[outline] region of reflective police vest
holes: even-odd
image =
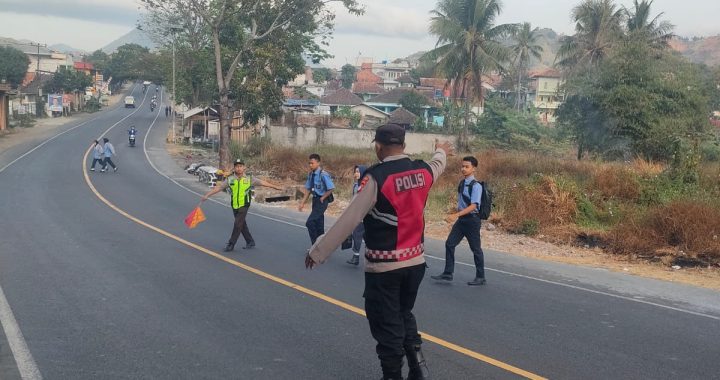
[[[422,161],[412,161],[407,158],[384,162],[368,169],[366,173],[372,176],[377,183],[377,196],[375,206],[364,218],[366,251],[365,256],[369,262],[397,262],[409,260],[422,255],[424,251],[424,210],[433,180],[432,170],[428,164]]]
[[[231,190],[231,203],[233,209],[238,209],[250,205],[251,199],[251,193],[252,181],[249,177],[245,177],[239,178],[235,176],[231,176],[228,180],[228,185]]]

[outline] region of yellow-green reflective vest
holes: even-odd
[[[237,178],[236,176],[231,176],[233,177],[228,178],[228,184],[231,190],[231,201],[233,209],[238,209],[247,205],[248,206],[250,205],[251,197],[250,191],[252,183],[252,180],[248,177]]]

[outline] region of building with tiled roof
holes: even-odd
[[[375,96],[385,93],[386,91],[384,88],[375,83],[356,82],[352,84],[352,92],[361,97],[365,101]]]
[[[373,73],[372,68],[372,63],[363,63],[361,68],[356,74],[356,82],[365,83],[373,83],[375,84],[382,83],[383,78]]]
[[[411,129],[416,122],[418,118],[418,116],[404,108],[398,108],[390,114],[388,121],[390,123],[400,125],[407,129]]]
[[[362,104],[363,99],[353,93],[349,89],[341,88],[329,95],[325,96],[320,99],[320,104],[329,107],[331,113],[336,112],[339,108],[344,107],[351,107]]]

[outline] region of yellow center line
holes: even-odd
[[[135,217],[116,206],[104,197],[95,187],[90,179],[87,169],[87,159],[92,148],[88,148],[83,158],[82,166],[84,179],[91,190],[99,199],[109,207],[123,216],[153,231],[224,262],[276,283],[293,289],[305,294],[324,301],[364,317],[366,316],[364,310],[360,308],[305,287],[234,260],[194,243],[184,239]],[[503,362],[426,333],[420,332],[424,339],[456,352],[486,363],[523,377],[534,380],[546,380],[546,378]]]

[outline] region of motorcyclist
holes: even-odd
[[[130,126],[132,127],[128,130],[129,136],[129,143],[132,145],[134,145],[136,137],[137,131],[134,126]]]

